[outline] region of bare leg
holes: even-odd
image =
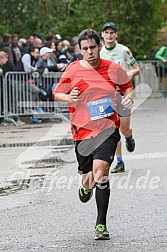
[[[122,145],[121,140],[120,140],[117,145],[116,151],[117,163],[116,167],[114,167],[111,171],[111,173],[121,172],[125,171],[124,160],[123,162],[122,153]],[[126,117],[120,117],[120,132],[126,137],[131,137],[132,133],[132,129],[130,127],[130,116]],[[127,150],[131,152],[132,151],[134,150],[128,148],[129,146],[127,148],[127,145],[126,144]],[[125,143],[127,144],[127,142]]]
[[[120,120],[120,131],[126,138],[126,136],[130,136],[132,133],[132,129],[130,129],[130,116],[128,117],[121,117]],[[117,157],[122,157],[122,147],[121,140],[120,140],[117,145],[116,154]]]
[[[93,176],[93,172],[88,172],[90,173],[82,174],[82,185],[88,190],[89,190],[93,189],[95,184]]]
[[[116,152],[116,156],[118,157],[122,157],[122,145],[121,140],[120,140],[117,145]]]
[[[120,131],[126,138],[126,136],[130,136],[132,133],[132,129],[130,127],[130,116],[126,117],[121,117],[120,120]]]

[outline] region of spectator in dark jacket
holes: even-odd
[[[23,47],[22,52],[23,50],[23,54],[29,53],[30,47],[33,46],[34,38],[34,36],[33,35],[29,35],[28,39],[27,40],[26,45]]]
[[[37,64],[39,56],[39,48],[31,46],[29,49],[29,53],[24,54],[16,65],[15,70],[16,71],[24,71],[28,73],[31,73],[37,70]]]
[[[18,62],[22,55],[22,51],[20,46],[19,45],[19,36],[17,34],[13,34],[12,36],[11,47],[14,53],[14,64],[15,66],[17,62]]]
[[[3,92],[4,92],[2,84],[3,78],[3,77],[9,69],[10,70],[12,71],[13,70],[11,65],[11,70],[9,67],[10,63],[8,63],[8,54],[6,52],[2,51],[0,51],[0,114],[4,113],[3,112]]]
[[[12,65],[14,68],[14,53],[11,47],[10,48],[11,40],[11,35],[9,34],[4,34],[3,36],[3,40],[0,44],[0,51],[3,51],[7,53],[8,55],[8,63]]]

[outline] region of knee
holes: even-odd
[[[94,181],[97,183],[101,183],[107,180],[108,179],[109,165],[107,162],[103,161],[104,162],[106,162],[103,165],[99,164],[94,166],[93,169],[93,173]]]

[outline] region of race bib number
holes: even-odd
[[[97,120],[102,118],[111,116],[114,112],[112,101],[113,100],[109,97],[105,98],[99,100],[96,100],[92,102],[88,102],[87,104],[89,112],[91,122],[93,120]]]

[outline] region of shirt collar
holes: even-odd
[[[114,47],[108,48],[105,46],[106,51],[107,50],[111,50],[115,48],[116,47],[116,43],[112,46]]]

